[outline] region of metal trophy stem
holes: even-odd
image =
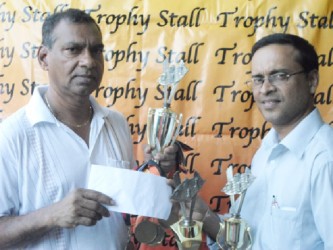
[[[241,218],[240,214],[246,192],[247,188],[251,185],[255,178],[251,173],[250,169],[246,167],[245,173],[233,175],[233,167],[234,166],[230,165],[227,170],[227,182],[223,190],[226,194],[230,195],[230,198],[232,209],[237,212],[233,214],[230,218],[224,220],[224,223],[221,223],[221,227],[216,240],[219,245],[222,249],[229,249],[234,250],[238,249],[245,250],[251,249],[252,241],[250,232],[250,228],[246,222],[246,221]],[[240,203],[236,204],[235,199],[235,195],[239,195],[239,202]]]
[[[194,173],[194,177],[191,179],[185,179],[182,183],[178,172],[176,172],[173,179],[176,185],[176,187],[171,197],[171,198],[179,203],[181,208],[182,218],[171,226],[177,237],[177,241],[179,249],[195,250],[199,249],[202,239],[202,222],[193,220],[192,216],[196,199],[197,194],[200,189],[204,183],[204,181],[197,172]],[[186,207],[186,203],[190,203],[190,208],[188,213]]]

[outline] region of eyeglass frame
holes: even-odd
[[[297,71],[293,73],[278,72],[268,75],[267,74],[267,78],[268,82],[274,86],[278,86],[277,82],[287,82],[291,76],[297,75],[298,74],[307,73],[307,71],[303,69],[304,70]],[[251,80],[246,81],[245,84],[253,88],[254,89],[258,89],[262,87],[266,79],[266,76],[262,76],[264,77],[253,77],[252,76]],[[277,79],[278,76],[282,76],[286,78],[283,79]],[[256,78],[257,81],[259,81],[257,85],[254,81],[254,78]]]

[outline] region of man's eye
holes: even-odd
[[[103,49],[104,48],[101,47],[93,49],[92,53],[93,51],[93,54],[102,54],[103,53]]]
[[[77,51],[77,48],[67,48],[67,50],[73,52],[73,51]]]
[[[252,80],[255,85],[262,84],[264,82],[264,78],[260,77],[253,77]]]
[[[287,78],[287,74],[282,72],[274,74],[270,77],[276,80],[285,80]]]
[[[65,52],[68,54],[76,54],[80,52],[80,49],[76,47],[69,47],[65,49]]]

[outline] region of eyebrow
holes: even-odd
[[[96,49],[102,49],[103,51],[104,47],[104,44],[96,44],[92,46],[91,47],[91,48]]]
[[[286,73],[286,70],[288,69],[272,69],[274,70],[270,71],[268,75],[273,75],[277,73]],[[257,73],[259,74],[252,75],[252,77],[263,77],[264,75],[265,74]]]
[[[86,43],[76,42],[67,42],[69,43],[65,43],[63,46],[65,47],[69,46],[73,46],[82,47],[83,48],[87,46],[87,44]],[[104,45],[103,43],[100,43],[96,44],[92,44],[91,47],[88,43],[88,47],[93,48],[99,48],[104,49]]]

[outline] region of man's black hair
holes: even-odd
[[[318,56],[315,49],[313,45],[311,45],[308,41],[301,37],[293,34],[276,33],[266,36],[259,40],[253,45],[252,50],[252,57],[256,51],[263,47],[274,44],[286,45],[290,45],[294,47],[298,52],[299,50],[299,55],[296,59],[298,63],[302,66],[305,72],[309,72],[314,69],[318,70],[319,66],[318,60]]]
[[[47,17],[43,24],[42,29],[42,44],[48,48],[52,48],[54,42],[53,33],[55,27],[59,24],[61,20],[66,20],[72,23],[80,24],[82,23],[91,24],[95,24],[100,32],[100,29],[98,25],[94,19],[88,14],[82,10],[70,8],[62,12],[57,12]]]

